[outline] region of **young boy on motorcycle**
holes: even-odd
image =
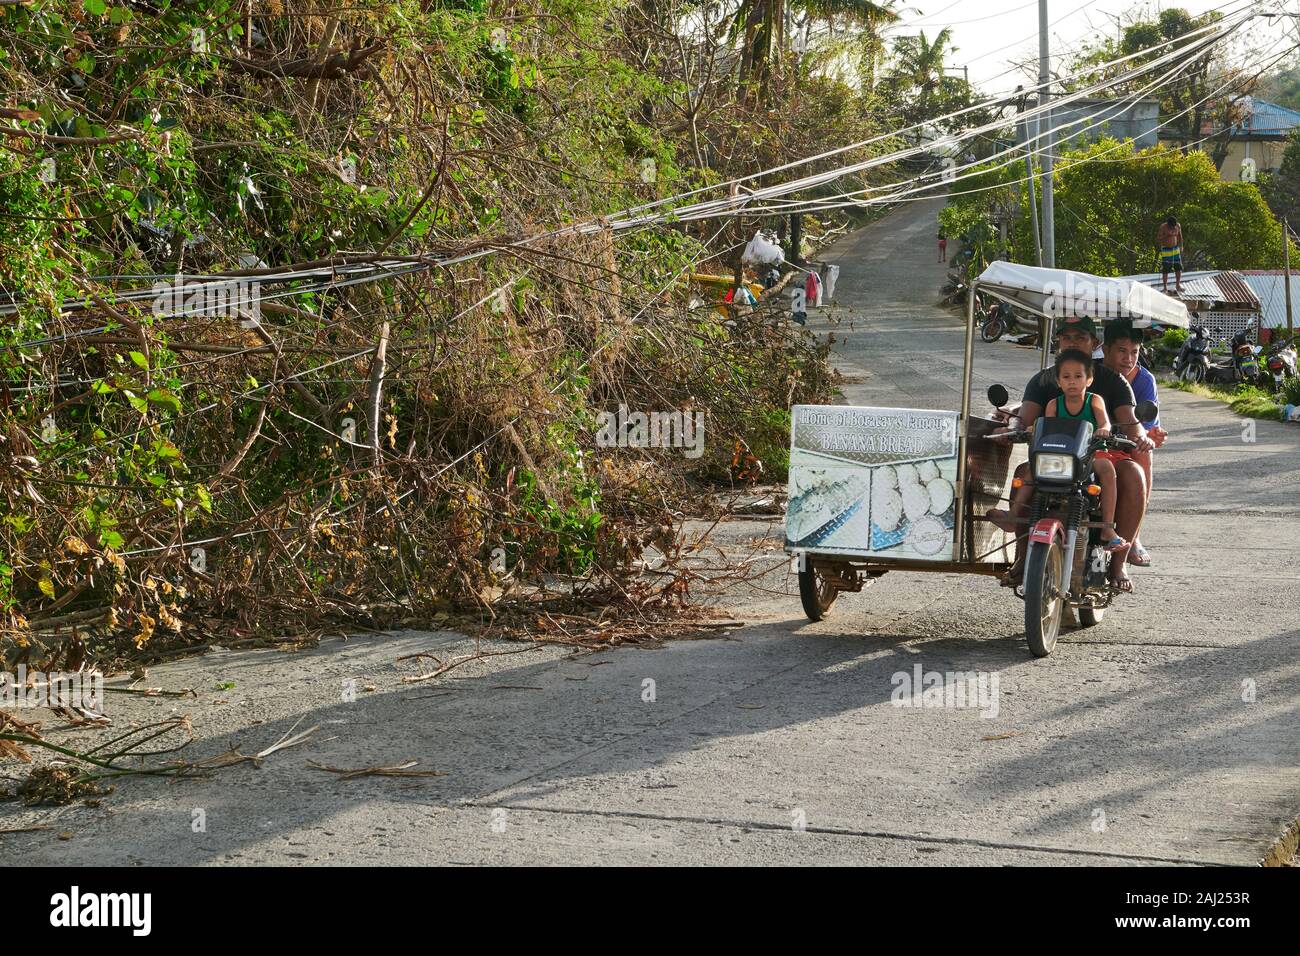
[[[1055,361],[1056,379],[1062,393],[1047,404],[1043,413],[1046,418],[1066,418],[1086,421],[1093,425],[1093,437],[1101,437],[1110,435],[1110,423],[1103,398],[1088,390],[1094,380],[1094,359],[1084,351],[1071,349],[1059,353]],[[1108,552],[1113,553],[1127,548],[1130,544],[1116,533],[1115,519],[1117,476],[1113,462],[1099,452],[1094,456],[1093,471],[1101,488],[1100,499],[1103,525],[1102,546]]]

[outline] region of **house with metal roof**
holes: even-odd
[[[1181,290],[1176,294],[1174,275],[1169,276],[1166,294],[1184,303],[1190,312],[1195,312],[1201,323],[1222,329],[1225,338],[1245,329],[1257,341],[1262,318],[1260,298],[1242,272],[1230,270],[1185,271],[1182,276]],[[1149,286],[1160,292],[1163,279],[1159,272],[1125,277]]]
[[[1293,131],[1300,127],[1300,111],[1251,97],[1243,97],[1236,105],[1242,117],[1230,130],[1223,161],[1218,165],[1222,180],[1253,182],[1259,174],[1275,172],[1280,168],[1287,139]],[[1204,137],[1217,137],[1220,130],[1212,129],[1208,121],[1199,134]],[[1201,148],[1208,151],[1211,144],[1207,141]]]
[[[1287,324],[1286,295],[1286,279],[1284,270],[1242,270],[1243,279],[1260,300],[1261,325],[1266,328],[1285,328]],[[1294,325],[1300,326],[1300,273],[1293,270],[1291,278],[1291,294]]]

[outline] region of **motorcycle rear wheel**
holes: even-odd
[[[1025,635],[1030,652],[1037,657],[1047,657],[1054,648],[1060,631],[1065,601],[1058,591],[1063,561],[1063,550],[1058,540],[1048,544],[1037,542],[1031,544],[1026,561],[1024,579]]]
[[[998,319],[991,319],[982,325],[980,334],[982,341],[989,343],[996,342],[1004,334],[1005,330],[1004,323]]]

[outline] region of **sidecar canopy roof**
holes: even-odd
[[[1080,272],[995,261],[978,278],[976,292],[984,292],[1045,318],[1058,319],[1076,316],[1089,316],[1101,322],[1127,318],[1136,327],[1149,327],[1153,324],[1183,328],[1189,327],[1189,314],[1185,304],[1132,279],[1102,277]]]

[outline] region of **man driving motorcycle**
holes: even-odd
[[[1092,390],[1101,396],[1116,432],[1136,442],[1139,454],[1148,452],[1156,446],[1135,416],[1135,400],[1131,386],[1125,378],[1102,364],[1097,369]],[[1137,537],[1145,512],[1147,499],[1145,474],[1138,462],[1129,459],[1115,462],[1117,484],[1116,531],[1128,543]],[[1025,548],[1024,525],[1028,520],[1030,503],[1034,493],[1032,473],[1027,463],[1022,463],[1015,472],[1022,485],[1013,491],[1008,510],[995,509],[987,514],[991,521],[1016,536],[1016,562],[1002,583],[1009,586],[1019,584],[1022,577]],[[1047,404],[1062,394],[1052,366],[1036,374],[1026,385],[1019,410],[1008,418],[1005,431],[992,433],[989,438],[1006,441],[1017,431],[1031,429]],[[1089,316],[1064,318],[1057,326],[1057,350],[1076,349],[1092,354],[1100,344],[1096,324]],[[1129,548],[1113,552],[1107,574],[1113,586],[1123,592],[1132,592],[1132,582],[1125,569]]]
[[[1140,352],[1143,339],[1141,331],[1134,328],[1129,320],[1117,320],[1107,324],[1104,334],[1103,352],[1105,365],[1125,378],[1130,384],[1138,403],[1147,400],[1158,405],[1158,390],[1153,374],[1140,365]],[[1129,455],[1119,452],[1108,453],[1115,458],[1132,457],[1143,469],[1146,481],[1146,494],[1149,502],[1153,478],[1153,455],[1149,452],[1136,451]],[[1162,447],[1168,436],[1157,416],[1154,420],[1141,422],[1156,449]],[[1140,541],[1135,539],[1129,554],[1129,563],[1141,567],[1151,566],[1150,556]]]

